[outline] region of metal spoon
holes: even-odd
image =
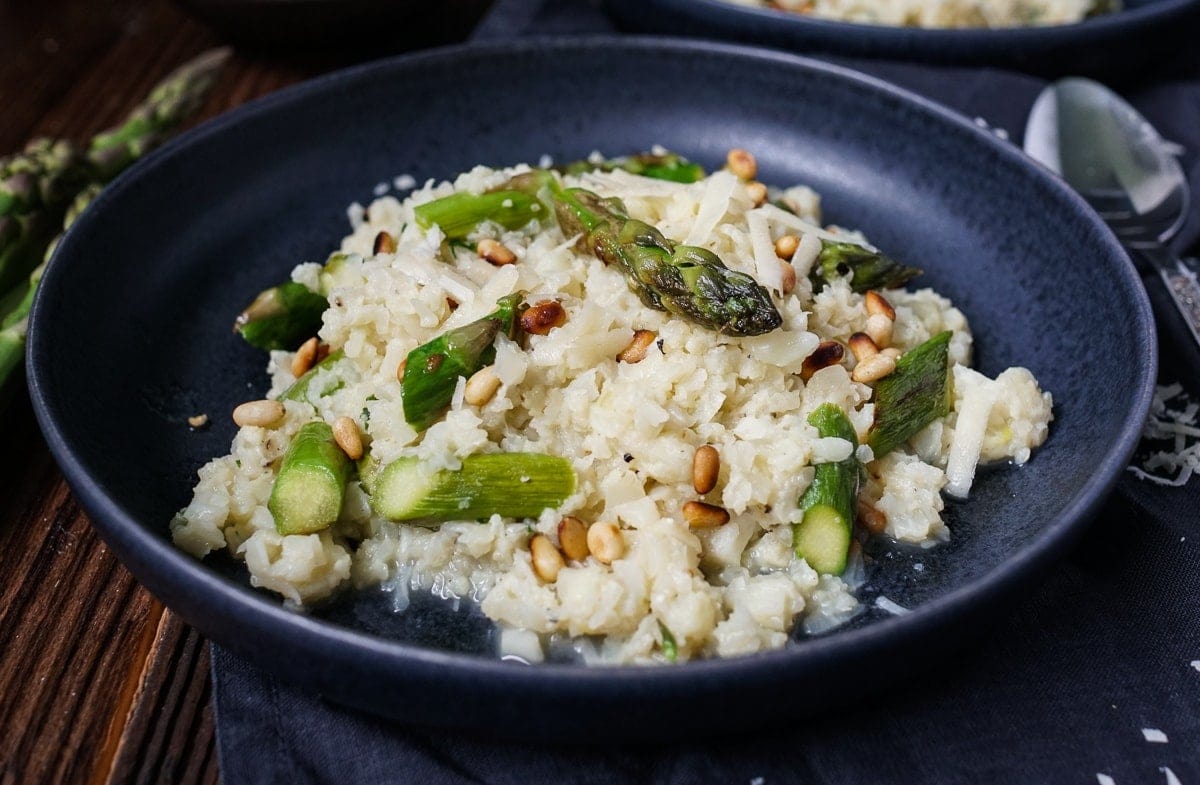
[[[1196,341],[1200,345],[1200,287],[1196,264],[1179,259],[1164,245],[1184,224],[1191,199],[1183,171],[1156,130],[1130,105],[1102,84],[1079,78],[1067,78],[1048,86],[1037,98],[1026,125],[1024,149],[1029,155],[1060,175],[1095,208],[1136,262],[1142,261],[1157,270]]]

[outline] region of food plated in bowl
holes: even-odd
[[[540,663],[550,651],[597,663],[672,662],[783,647],[797,618],[809,632],[831,630],[860,610],[852,592],[864,578],[854,530],[928,548],[949,539],[940,491],[965,499],[980,460],[1025,462],[1047,436],[1052,402],[1025,368],[1007,369],[994,381],[970,369],[971,335],[964,315],[934,291],[900,289],[922,272],[883,255],[856,232],[821,224],[818,194],[803,186],[770,191],[757,179],[752,153],[734,149],[727,168],[705,177],[701,168],[669,152],[571,163],[561,172],[524,165],[496,170],[481,166],[439,185],[432,180],[402,201],[387,195],[372,202],[328,261],[297,266],[290,281],[263,291],[236,320],[243,337],[271,353],[269,398],[239,405],[233,452],[202,466],[192,501],[171,523],[175,544],[199,557],[222,547],[247,564],[251,581],[303,606],[344,590],[436,591],[444,598],[473,600],[499,627],[498,654]]]
[[[808,55],[818,54],[970,66],[985,65],[1020,70],[1046,77],[1081,75],[1128,78],[1131,73],[1145,72],[1164,65],[1162,53],[1189,46],[1188,36],[1200,18],[1200,0],[1126,0],[1119,5],[1104,3],[1002,0],[816,0],[812,3],[773,3],[770,8],[752,0],[605,0],[606,8],[622,28],[647,33],[695,36],[772,46]]]
[[[534,42],[420,54],[349,71],[276,95],[203,127],[114,182],[65,240],[35,302],[30,347],[31,392],[51,449],[106,540],[139,580],[211,638],[277,675],[337,700],[408,721],[512,735],[587,729],[592,738],[662,738],[711,731],[713,715],[744,728],[822,710],[890,683],[928,662],[989,618],[1063,551],[1118,476],[1136,441],[1153,389],[1153,361],[1098,363],[1081,346],[1104,346],[1107,357],[1154,358],[1152,323],[1140,285],[1111,236],[1077,197],[1010,147],[932,104],[846,70],[785,55],[707,44],[600,38]],[[199,467],[228,452],[237,428],[227,413],[270,389],[261,351],[245,345],[229,324],[255,294],[285,281],[299,260],[323,261],[345,229],[345,203],[368,200],[385,173],[440,180],[482,162],[571,161],[594,150],[632,151],[655,139],[715,171],[735,144],[755,152],[762,183],[806,183],[822,196],[823,222],[855,227],[899,262],[924,269],[920,282],[950,298],[970,319],[976,369],[993,378],[1010,366],[1026,366],[1056,401],[1050,436],[1023,468],[980,472],[966,502],[947,503],[942,515],[953,536],[928,551],[868,541],[869,579],[857,592],[863,612],[837,630],[753,655],[692,661],[673,667],[588,667],[553,663],[530,667],[495,659],[495,626],[463,604],[424,602],[416,591],[405,613],[393,613],[395,592],[350,592],[333,607],[298,614],[276,594],[250,588],[244,566],[213,553],[200,562],[171,543],[169,521],[189,502]],[[503,92],[511,111],[479,112]],[[191,431],[187,417],[208,413],[209,428]],[[911,611],[899,617],[880,609],[880,597]],[[754,102],[731,103],[753,84]],[[798,120],[835,116],[838,124]]]
[[[728,0],[738,4],[755,7],[773,8],[823,19],[904,27],[941,28],[993,28],[1056,25],[1078,23],[1093,15],[1119,10],[1119,5],[1091,0],[779,0]]]

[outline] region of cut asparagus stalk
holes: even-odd
[[[291,350],[315,334],[321,328],[323,312],[329,307],[325,296],[312,291],[302,284],[290,281],[261,292],[249,306],[236,318],[234,328],[249,344],[264,350]]]
[[[311,386],[316,377],[323,371],[328,370],[344,357],[344,351],[340,349],[330,353],[327,357],[316,364],[299,378],[278,396],[278,400],[307,401]],[[321,397],[328,395],[345,385],[344,381],[339,380],[333,385],[321,390],[319,394]]]
[[[437,224],[448,240],[463,240],[483,222],[491,221],[511,230],[518,229],[545,215],[547,211],[534,195],[520,190],[502,189],[480,194],[461,192],[414,207],[417,224],[423,229],[428,229]]]
[[[577,175],[593,171],[612,171],[618,169],[649,178],[685,183],[697,182],[706,176],[705,170],[700,166],[673,152],[660,154],[646,153],[594,162],[586,159],[572,162],[558,169],[562,174]]]
[[[407,422],[419,431],[426,429],[440,418],[452,400],[457,380],[460,376],[468,377],[493,362],[495,357],[495,339],[501,332],[513,338],[516,328],[516,314],[524,300],[520,293],[501,298],[495,311],[482,319],[444,333],[433,340],[412,350],[407,357],[402,385],[404,414]]]
[[[903,265],[883,254],[853,243],[822,240],[822,247],[809,275],[815,293],[820,291],[825,285],[852,274],[850,285],[853,291],[860,293],[875,289],[897,288],[922,273],[920,269]]]
[[[855,505],[859,481],[859,462],[853,452],[843,461],[815,465],[814,480],[800,499],[799,507],[803,513],[803,519],[793,526],[793,543],[796,556],[805,559],[818,573],[841,575],[845,569],[851,541]],[[854,428],[843,410],[834,404],[826,403],[818,407],[808,418],[809,423],[816,427],[821,437],[835,437],[847,440],[856,448],[857,440]]]
[[[274,518],[276,527],[280,534],[309,534],[326,529],[336,521],[341,510],[346,484],[352,475],[352,463],[334,439],[331,427],[321,420],[304,425],[297,434],[284,456],[267,505]]]
[[[321,329],[323,312],[328,309],[328,295],[333,288],[355,280],[350,254],[335,252],[328,257],[319,276],[319,291],[314,292],[295,282],[288,282],[262,291],[235,319],[234,329],[251,345],[266,350],[295,348]]]
[[[661,648],[665,659],[669,662],[673,663],[677,661],[678,655],[678,645],[672,633],[668,627],[660,621],[659,624],[662,641]]]
[[[944,331],[905,353],[896,362],[895,371],[874,384],[875,419],[867,439],[876,458],[880,458],[907,441],[931,422],[947,415],[951,410],[953,398],[952,378],[949,371],[949,343],[952,331]]]
[[[574,491],[576,478],[569,462],[562,458],[537,453],[502,453],[468,456],[459,470],[428,471],[415,457],[398,459],[384,468],[375,479],[371,505],[378,514],[392,521],[427,519],[440,521],[485,519],[495,514],[508,518],[535,518],[548,508],[557,508]]]

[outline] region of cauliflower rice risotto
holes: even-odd
[[[862,573],[859,540],[875,535],[930,548],[952,536],[940,517],[943,492],[965,497],[979,461],[1025,462],[1046,437],[1052,399],[1022,367],[989,379],[969,368],[972,340],[964,314],[934,291],[894,288],[920,272],[885,257],[856,232],[820,224],[819,195],[802,186],[780,191],[759,184],[752,155],[732,150],[727,167],[709,176],[679,157],[656,148],[655,153],[606,161],[597,156],[561,169],[478,167],[450,182],[427,184],[402,201],[385,195],[351,218],[355,229],[325,264],[301,264],[287,283],[263,293],[238,321],[246,340],[272,350],[268,399],[238,406],[232,452],[202,467],[191,503],[171,522],[175,544],[198,557],[223,547],[245,562],[252,581],[303,607],[342,589],[395,585],[473,600],[499,626],[501,651],[539,662],[550,639],[588,639],[586,660],[636,664],[744,654],[784,646],[796,623],[815,633],[850,618]]]
[[[728,0],[741,5],[772,7],[817,18],[878,25],[929,28],[1005,28],[1029,26],[1047,26],[1077,23],[1092,15],[1112,12],[1120,8],[1118,0]]]

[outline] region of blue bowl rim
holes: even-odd
[[[971,52],[982,46],[988,51],[1018,51],[1025,49],[1041,51],[1102,36],[1106,38],[1130,35],[1137,31],[1153,28],[1200,8],[1200,0],[1155,0],[1145,5],[1102,14],[1069,24],[999,28],[931,28],[905,27],[817,18],[793,12],[733,3],[726,0],[648,0],[650,4],[692,18],[741,29],[763,25],[799,34],[807,31],[827,42],[851,36],[879,44],[905,42],[926,51]],[[616,0],[604,0],[611,5]]]
[[[583,694],[599,686],[635,691],[672,692],[695,687],[707,677],[731,678],[740,673],[765,676],[856,651],[874,653],[926,635],[971,612],[972,606],[1004,598],[1046,568],[1079,534],[1106,497],[1135,451],[1153,395],[1157,368],[1157,339],[1149,300],[1123,250],[1084,200],[1012,145],[999,140],[950,109],[878,79],[844,67],[786,53],[730,44],[651,36],[586,35],[537,37],[514,42],[450,46],[386,59],[334,72],[272,93],[199,125],[146,157],[110,184],[64,239],[48,265],[32,309],[27,350],[28,385],[34,410],[53,456],[96,527],[120,558],[128,549],[154,561],[157,574],[169,574],[175,585],[204,598],[206,606],[239,615],[239,624],[282,633],[296,645],[311,652],[342,650],[380,666],[403,664],[405,678],[492,680],[502,688]],[[235,585],[142,524],[87,473],[71,435],[63,431],[56,419],[56,392],[52,386],[53,347],[41,335],[38,325],[50,317],[54,290],[64,285],[65,265],[88,226],[144,174],[200,142],[250,119],[323,93],[419,64],[452,63],[460,59],[569,50],[577,55],[588,48],[623,49],[630,54],[706,56],[714,53],[839,79],[845,88],[880,93],[966,133],[1061,196],[1075,212],[1094,225],[1109,250],[1117,278],[1133,299],[1130,326],[1141,336],[1143,355],[1154,360],[1142,366],[1135,401],[1107,453],[1097,462],[1096,471],[1034,539],[980,578],[916,607],[911,613],[804,641],[801,645],[734,658],[692,661],[681,667],[663,668],[545,664],[523,668],[494,659],[430,649],[366,634],[295,612],[245,586]]]

